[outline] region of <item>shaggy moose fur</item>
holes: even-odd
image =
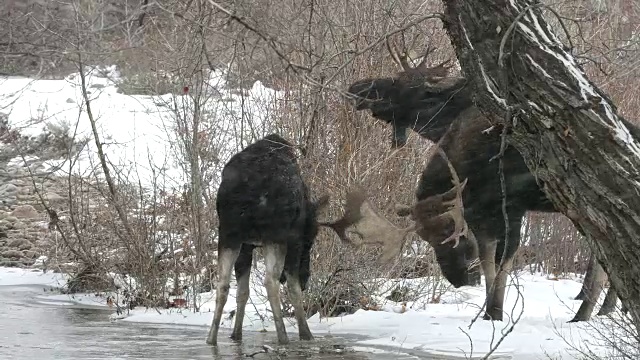
[[[249,295],[249,278],[252,261],[252,254],[255,247],[262,247],[266,269],[265,284],[276,328],[279,343],[284,344],[288,342],[283,319],[279,294],[279,282],[286,282],[294,309],[301,340],[313,340],[306,321],[306,315],[302,305],[302,292],[306,287],[310,274],[310,252],[318,231],[317,211],[328,202],[327,196],[315,203],[310,200],[309,191],[301,176],[291,145],[280,136],[272,134],[250,145],[230,159],[223,169],[221,182],[217,195],[216,205],[219,218],[218,266],[219,281],[217,286],[216,309],[207,342],[215,346],[223,309],[228,296],[231,268],[235,266],[235,274],[237,281],[237,306],[234,328],[230,338],[237,340],[242,339],[242,327],[246,305]]]
[[[501,126],[492,126],[473,103],[471,91],[465,79],[460,77],[451,77],[439,82],[427,77],[402,80],[400,75],[394,78],[368,79],[358,81],[351,85],[348,91],[359,97],[355,102],[356,110],[370,109],[374,117],[391,125],[393,129],[391,147],[402,146],[406,143],[406,131],[411,128],[421,136],[434,142],[438,142],[449,157],[461,179],[468,178],[468,183],[463,194],[466,220],[477,240],[482,268],[486,278],[487,304],[484,319],[503,320],[503,302],[507,276],[520,243],[520,231],[523,217],[526,211],[556,212],[555,208],[543,192],[521,156],[515,148],[508,146],[503,157],[509,229],[509,236],[505,243],[505,226],[502,211],[502,195],[498,169],[501,134]],[[454,248],[449,244],[441,244],[441,238],[435,234],[424,239],[434,247],[441,270],[450,283],[457,287],[471,284],[466,266],[465,243],[472,240],[462,238],[460,246]],[[452,184],[446,162],[440,156],[434,156],[422,173],[416,192],[417,201],[446,192]],[[640,129],[622,120],[635,138],[640,139]],[[504,271],[497,271],[502,260]],[[491,291],[494,281],[495,289]]]

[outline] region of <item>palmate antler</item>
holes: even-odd
[[[440,229],[447,226],[446,218],[449,217],[454,221],[454,232],[439,244],[443,244],[454,241],[453,249],[459,245],[460,237],[469,237],[469,232],[468,225],[464,216],[464,205],[462,199],[462,193],[467,183],[467,179],[461,182],[455,169],[440,144],[436,144],[436,150],[446,163],[451,174],[453,187],[445,193],[429,197],[419,201],[412,207],[398,205],[396,211],[399,216],[406,216],[411,215],[412,219],[416,221],[424,228],[433,229]]]
[[[382,245],[383,251],[379,261],[383,262],[387,262],[398,255],[401,251],[407,235],[415,229],[414,224],[402,229],[395,226],[387,219],[379,214],[374,206],[367,198],[366,193],[361,186],[356,186],[347,193],[344,214],[339,220],[332,222],[324,222],[319,224],[332,228],[343,242],[345,242],[360,246],[366,243]],[[355,240],[348,236],[347,232],[357,234],[359,239]]]
[[[393,61],[402,68],[402,72],[399,73],[399,80],[403,80],[408,81],[413,80],[416,76],[431,83],[436,83],[446,78],[449,74],[449,70],[454,64],[450,64],[452,59],[448,59],[432,67],[427,67],[426,63],[428,56],[436,50],[436,47],[428,45],[419,64],[414,67],[410,66],[408,50],[404,48],[401,54],[394,44],[393,46],[387,36],[386,41],[386,47]]]
[[[468,237],[468,225],[464,216],[464,205],[462,199],[462,193],[466,184],[467,179],[464,180],[464,184],[461,184],[460,180],[456,171],[443,149],[437,143],[437,150],[439,154],[446,162],[452,176],[452,181],[456,194],[455,199],[442,203],[445,205],[449,205],[451,208],[440,216],[450,216],[454,222],[454,232],[440,244],[444,244],[451,241],[456,241],[452,248],[455,248],[459,245],[460,237]]]
[[[459,245],[460,237],[469,237],[469,230],[464,215],[464,207],[462,199],[462,193],[467,183],[467,179],[461,182],[455,169],[445,153],[438,144],[437,150],[439,154],[446,162],[452,176],[453,187],[445,193],[432,196],[419,201],[413,206],[399,206],[396,210],[399,216],[411,216],[412,224],[404,229],[397,227],[386,218],[378,213],[375,207],[367,198],[366,193],[362,187],[356,186],[349,191],[346,196],[345,211],[341,218],[333,222],[321,222],[320,225],[332,228],[343,242],[350,243],[359,246],[366,243],[371,244],[378,244],[384,246],[381,261],[386,262],[399,254],[408,234],[415,231],[428,231],[438,235],[449,229],[450,223],[447,218],[452,218],[454,225],[453,233],[439,243],[443,244],[454,241],[454,248]],[[358,235],[359,239],[355,240],[349,237],[348,232]]]

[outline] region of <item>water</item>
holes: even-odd
[[[315,360],[334,359],[357,360],[426,359],[446,359],[425,353],[399,351],[382,347],[370,348],[371,352],[356,352],[348,345],[361,338],[354,336],[328,336],[316,335],[316,341],[303,342],[296,339],[297,334],[290,334],[291,344],[285,347],[284,353],[261,353],[264,344],[276,348],[276,338],[274,333],[263,333],[244,331],[242,344],[234,343],[228,338],[229,333],[221,329],[217,348],[206,345],[205,340],[208,329],[204,327],[132,323],[119,321],[113,322],[109,321],[110,310],[72,306],[61,306],[36,300],[36,296],[43,294],[42,286],[0,286],[0,359],[166,359],[251,359],[248,355],[255,354],[252,359],[304,359]]]

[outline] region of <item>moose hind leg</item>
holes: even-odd
[[[583,281],[583,285],[579,293],[574,299],[577,300],[585,300],[585,294],[588,293],[590,288],[594,286],[595,277],[596,273],[595,269],[597,265],[597,260],[595,256],[592,252],[589,258],[587,270]]]
[[[611,314],[616,308],[618,297],[617,292],[610,284],[610,286],[604,300],[602,305],[597,315],[599,316]]]
[[[490,320],[495,319],[494,315],[497,315],[490,309],[493,309],[493,296],[494,292],[492,288],[495,282],[496,273],[495,260],[495,255],[497,243],[494,241],[482,241],[479,250],[481,265],[485,277],[486,295],[486,307],[483,319],[486,320]]]
[[[266,271],[264,283],[273,315],[279,344],[283,345],[288,343],[288,339],[285,328],[283,318],[279,293],[279,288],[280,284],[279,279],[284,267],[287,248],[285,244],[270,243],[263,246]]]
[[[287,274],[287,284],[291,301],[293,305],[296,319],[298,326],[299,332],[299,336],[301,340],[312,340],[314,339],[308,326],[306,318],[306,313],[303,306],[302,298],[303,296],[298,274],[293,275]]]
[[[252,255],[254,247],[246,244],[242,246],[239,257],[235,263],[235,273],[237,284],[236,304],[237,304],[233,331],[230,338],[239,342],[242,338],[242,329],[246,306],[250,293],[250,288],[249,284],[252,262]]]
[[[573,319],[568,322],[572,322],[589,321],[604,284],[606,280],[606,273],[600,264],[597,262],[593,269],[594,275],[592,286],[586,288],[584,299],[580,307],[576,313]]]
[[[508,257],[503,262],[502,267],[497,270],[494,285],[493,293],[487,305],[487,314],[494,320],[503,321],[503,311],[505,295],[507,284],[507,280],[512,268],[513,262],[513,257]]]
[[[210,345],[217,345],[217,337],[224,306],[226,303],[229,293],[231,272],[234,264],[240,253],[240,248],[219,248],[218,253],[218,280],[216,292],[216,305],[213,319],[206,342]]]

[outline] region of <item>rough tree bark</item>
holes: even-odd
[[[610,99],[587,78],[566,46],[559,40],[542,15],[543,4],[529,0],[443,0],[445,7],[445,27],[452,41],[464,73],[474,90],[476,104],[496,127],[492,131],[500,131],[501,124],[508,124],[507,142],[519,151],[549,198],[586,236],[597,253],[636,324],[640,324],[640,261],[640,153],[639,138],[634,140]]]

